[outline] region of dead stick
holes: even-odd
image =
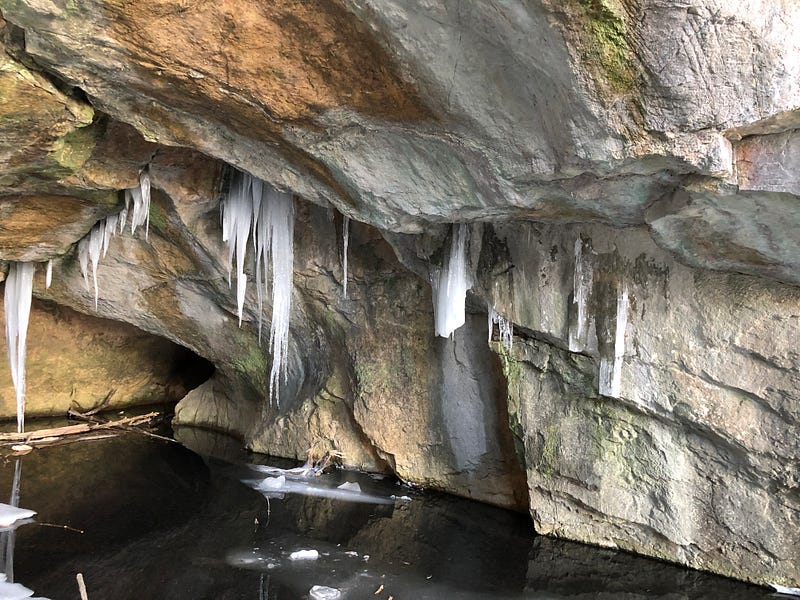
[[[130,417],[103,423],[91,422],[61,427],[45,429],[26,433],[4,433],[0,434],[0,443],[9,442],[24,442],[33,441],[45,438],[66,436],[85,433],[91,431],[114,428],[115,427],[139,425],[144,424],[160,414],[157,412],[153,412],[145,415]]]
[[[78,573],[76,576],[77,581],[81,598],[81,600],[88,600],[88,596],[87,591],[83,577],[82,573]]]

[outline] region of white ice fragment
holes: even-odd
[[[776,593],[781,594],[793,596],[800,596],[800,588],[794,587],[789,587],[778,584],[768,584],[775,589]]]
[[[279,490],[285,486],[286,480],[285,476],[282,475],[277,477],[268,477],[262,482],[261,487],[268,490]]]
[[[31,304],[34,266],[31,262],[11,262],[5,284],[4,301],[6,324],[6,339],[11,375],[16,394],[18,432],[22,432],[24,428],[25,393],[26,388],[25,373],[27,333]]]
[[[399,496],[393,495],[390,497],[394,500],[404,502],[409,502],[413,499],[407,495]]]
[[[347,556],[354,557],[358,557],[358,552],[354,551],[346,551],[343,553]]]
[[[348,257],[349,235],[349,231],[350,221],[349,217],[345,216],[343,218],[343,295],[344,299],[347,299],[348,269]]]
[[[356,482],[346,482],[336,487],[337,489],[359,493],[361,492],[361,486]]]
[[[336,600],[342,597],[341,591],[338,589],[325,586],[315,585],[309,590],[309,596],[310,600]]]
[[[53,261],[54,260],[50,259],[47,264],[46,273],[46,290],[50,287],[52,282],[53,266]]]
[[[445,259],[438,275],[434,275],[432,282],[434,305],[435,333],[439,336],[447,338],[457,329],[465,323],[465,307],[466,293],[471,287],[472,283],[467,263],[467,253],[468,229],[467,224],[453,224],[451,246],[449,254]]]
[[[319,552],[314,549],[303,549],[292,552],[289,556],[289,559],[294,561],[299,560],[315,560],[319,558]]]
[[[8,527],[17,521],[33,517],[36,513],[36,511],[20,508],[4,503],[0,503],[0,527]]]
[[[5,600],[18,600],[30,598],[35,592],[18,583],[11,583],[4,581],[0,583],[0,599]]]

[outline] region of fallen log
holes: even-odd
[[[93,421],[72,425],[45,429],[29,432],[0,433],[0,445],[26,443],[33,443],[50,438],[58,438],[83,434],[96,431],[117,428],[124,429],[145,424],[161,414],[157,411],[107,422]]]

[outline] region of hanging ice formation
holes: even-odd
[[[5,284],[4,303],[6,326],[6,341],[12,379],[16,394],[18,433],[24,431],[25,392],[26,384],[25,380],[26,340],[31,304],[34,264],[29,262],[11,262]]]
[[[238,317],[241,326],[247,280],[244,267],[248,238],[252,230],[255,259],[256,284],[259,313],[259,340],[261,336],[263,317],[263,298],[269,291],[269,274],[271,266],[272,282],[272,317],[270,329],[270,351],[272,355],[269,389],[270,402],[278,400],[281,377],[285,383],[288,375],[287,361],[293,268],[294,205],[291,194],[278,191],[259,179],[243,172],[235,171],[232,177],[229,192],[221,203],[223,239],[229,246],[228,262],[229,270],[234,266],[236,271]]]
[[[347,299],[348,269],[348,256],[349,234],[350,218],[344,215],[343,220],[343,293],[344,299]]]
[[[625,351],[625,338],[628,316],[629,303],[627,286],[623,286],[617,297],[615,330],[614,353],[613,358],[601,357],[599,379],[599,393],[606,396],[619,397],[621,390],[622,367]]]
[[[151,186],[149,173],[145,169],[140,175],[140,182],[138,187],[125,190],[125,206],[119,214],[111,215],[98,222],[86,236],[78,243],[78,254],[81,271],[88,291],[89,287],[88,271],[91,264],[95,304],[95,309],[98,309],[98,293],[97,268],[100,258],[106,256],[111,238],[117,234],[117,227],[122,234],[133,204],[133,210],[130,221],[131,227],[131,235],[135,233],[137,226],[146,225],[146,240],[149,233],[149,219],[150,193]],[[52,272],[48,265],[48,273]]]
[[[442,337],[449,337],[454,331],[465,323],[465,303],[467,290],[471,288],[472,283],[467,264],[467,254],[468,225],[463,224],[453,224],[451,248],[438,274],[433,277],[432,285],[434,300],[434,308],[435,334]]]
[[[513,323],[501,315],[497,313],[493,307],[490,307],[488,311],[488,338],[490,344],[492,342],[493,330],[494,323],[498,325],[500,337],[500,343],[505,350],[511,350],[513,346]]]

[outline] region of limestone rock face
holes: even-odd
[[[798,525],[797,471],[800,448],[795,432],[800,415],[796,394],[800,381],[800,356],[790,340],[800,336],[800,293],[797,287],[773,284],[753,277],[688,269],[658,249],[644,230],[611,230],[601,226],[498,225],[484,234],[482,259],[490,271],[504,270],[504,277],[485,277],[477,291],[519,327],[512,350],[501,350],[507,376],[512,428],[522,433],[532,516],[539,532],[647,553],[700,568],[763,582],[783,573],[784,581],[798,581],[798,546],[792,540]]]
[[[3,52],[0,61],[0,260],[56,261],[54,287],[34,293],[60,306],[128,324],[194,351],[217,367],[212,378],[186,396],[177,407],[176,421],[234,432],[251,449],[302,458],[311,451],[340,450],[348,465],[394,473],[411,481],[512,508],[527,503],[539,531],[647,554],[756,582],[800,586],[797,532],[800,302],[800,6],[795,2],[646,0],[490,1],[367,0],[246,2],[0,0]],[[255,292],[249,289],[239,327],[218,213],[226,163],[296,194],[297,212],[288,377],[277,406],[267,403],[268,344],[259,341]],[[453,222],[470,222],[469,258],[474,284],[468,298],[466,323],[449,341],[433,338],[430,282],[442,264]],[[123,208],[122,189],[134,187],[145,168],[154,184],[149,233],[119,234],[98,267],[98,306],[80,271],[74,246],[99,220]],[[487,346],[487,312],[493,310],[514,324],[513,346]],[[351,219],[348,298],[342,296],[342,215]]]

